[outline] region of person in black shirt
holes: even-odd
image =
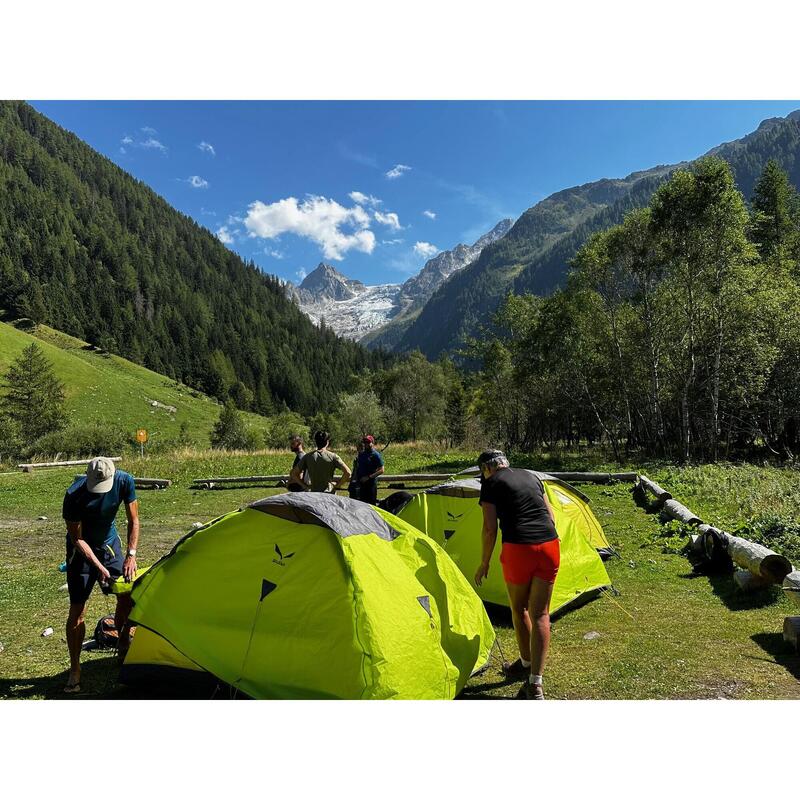
[[[357,466],[356,475],[359,486],[359,500],[377,506],[377,477],[384,473],[384,460],[382,454],[374,448],[375,440],[372,435],[364,435],[362,439],[362,447],[357,457]]]
[[[304,479],[301,483],[291,480],[291,473],[299,464],[305,454],[303,447],[303,440],[299,434],[290,435],[290,448],[295,454],[295,456],[290,473],[290,478],[287,484],[287,490],[291,492],[302,491],[306,491],[308,487],[305,480],[306,475],[300,476]]]
[[[475,581],[478,587],[488,574],[491,557],[495,546],[499,521],[502,537],[501,563],[507,588],[520,657],[515,663],[502,665],[507,677],[529,677],[518,695],[519,699],[543,699],[542,674],[549,646],[550,634],[549,604],[560,562],[560,547],[553,514],[540,479],[528,470],[511,469],[505,456],[500,450],[488,450],[481,454],[477,462],[481,472],[481,489],[480,502],[484,517],[482,561],[476,572]]]

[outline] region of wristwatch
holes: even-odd
[[[127,556],[131,556],[135,557],[136,555],[136,549],[134,548],[129,548],[127,551]]]

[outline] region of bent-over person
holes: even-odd
[[[71,693],[80,692],[80,654],[85,635],[85,613],[87,602],[95,583],[99,582],[104,594],[110,594],[110,581],[121,576],[127,581],[133,581],[137,571],[136,552],[139,534],[138,504],[133,476],[116,468],[111,459],[101,457],[90,461],[85,475],[76,480],[67,490],[63,502],[63,515],[67,528],[66,548],[67,578],[70,605],[66,628],[66,636],[70,659],[70,670],[65,692]],[[130,594],[118,594],[114,618],[119,637],[119,653],[121,658],[127,650],[128,618],[132,604]],[[127,548],[124,557],[115,520],[119,508],[124,502],[127,519]]]
[[[475,581],[478,586],[488,574],[491,557],[495,546],[499,521],[502,537],[501,563],[508,594],[520,657],[511,664],[503,664],[503,670],[507,677],[528,678],[517,697],[521,699],[543,700],[542,675],[550,643],[550,602],[560,563],[560,546],[553,513],[541,481],[531,471],[511,468],[505,455],[500,450],[489,450],[479,455],[478,464],[481,471],[481,487],[480,502],[483,513],[483,544],[482,561],[475,575]]]

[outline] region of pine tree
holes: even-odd
[[[466,412],[465,403],[465,394],[460,381],[453,383],[448,392],[447,403],[445,410],[445,420],[447,435],[450,446],[457,446],[463,443],[466,434],[465,419]]]
[[[797,257],[800,243],[800,205],[797,192],[790,182],[787,174],[774,160],[770,160],[765,167],[754,189],[752,204],[754,214],[751,226],[751,237],[759,248],[761,257],[767,261],[789,257]]]
[[[65,424],[64,387],[54,374],[52,366],[39,346],[32,342],[10,366],[5,376],[4,385],[6,392],[2,399],[2,408],[17,427],[23,443],[30,444],[43,435],[62,428]]]

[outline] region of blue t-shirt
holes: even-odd
[[[63,505],[63,519],[68,522],[81,522],[82,537],[91,547],[101,547],[106,544],[111,544],[118,536],[115,519],[121,503],[131,503],[136,500],[135,482],[131,475],[121,470],[116,470],[111,490],[102,494],[90,493],[86,487],[86,477],[82,476],[71,485],[65,495]]]
[[[357,455],[357,473],[359,481],[363,477],[370,475],[384,465],[384,459],[382,455],[379,451],[373,449],[371,452],[365,451]],[[377,477],[372,480],[376,481]]]

